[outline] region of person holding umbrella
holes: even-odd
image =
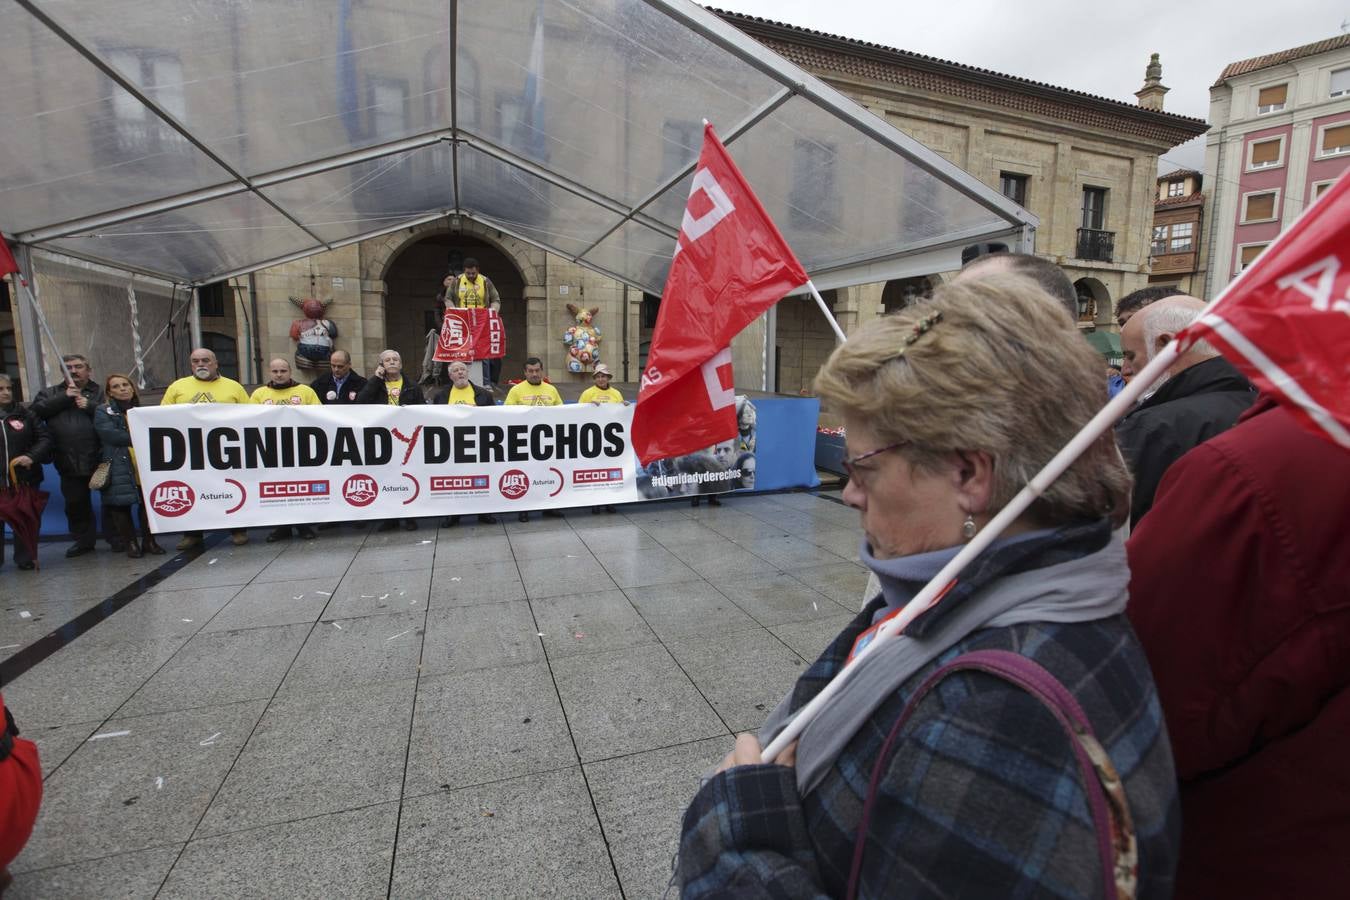
[[[35,497],[42,480],[42,463],[50,458],[51,440],[44,421],[32,411],[15,401],[12,381],[8,375],[0,374],[0,463],[0,484],[4,489],[0,494],[7,495],[20,487],[27,488]],[[35,555],[28,545],[30,536],[21,532],[7,515],[5,507],[0,507],[0,566],[4,560],[3,523],[8,522],[14,537],[14,558],[18,569],[31,570],[35,568]],[[37,509],[31,525],[31,542],[35,547],[41,511]],[[18,484],[10,484],[10,472],[15,472]]]

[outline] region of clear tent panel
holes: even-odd
[[[465,211],[485,221],[491,221],[522,238],[574,258],[582,254],[620,221],[621,213],[549,182],[542,178],[471,147],[463,146],[458,150],[460,205]]]
[[[623,274],[626,280],[647,292],[659,295],[664,288],[676,243],[674,239],[636,222],[629,221],[584,256],[581,261],[606,272]]]
[[[208,281],[218,274],[246,268],[250,264],[295,253],[308,248],[323,249],[310,236],[253,193],[242,193],[56,240],[51,244],[55,249],[92,259],[114,261],[137,270],[162,273],[183,282]]]
[[[805,98],[793,98],[727,148],[793,250],[808,270],[828,269],[931,244],[947,235],[1006,229],[1006,219],[908,159],[857,130],[844,127],[838,118]],[[645,211],[663,223],[679,223],[687,201],[688,185],[680,184],[668,191]]]
[[[229,175],[18,5],[0,3],[0,35],[4,35],[4,50],[0,54],[3,124],[0,128],[0,231],[15,233],[229,181]]]
[[[423,147],[373,159],[264,187],[261,192],[293,215],[307,228],[327,242],[337,243],[353,237],[397,226],[400,222],[454,209],[453,151],[449,144],[440,142]]]
[[[577,0],[543,3],[538,0],[506,0],[496,3],[460,3],[457,66],[457,124],[460,129],[631,207],[698,157],[703,117],[740,123],[782,88],[729,51],[714,45],[641,0]]]
[[[290,0],[284,3],[220,2],[183,3],[178,0],[139,0],[135,3],[90,3],[85,0],[44,0],[40,5],[92,50],[142,90],[238,172],[250,176],[450,126],[449,91],[449,3],[369,3],[358,0]]]

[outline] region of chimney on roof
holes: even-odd
[[[1160,111],[1164,109],[1164,96],[1170,89],[1161,84],[1162,70],[1159,53],[1153,53],[1146,69],[1144,86],[1135,94],[1138,99],[1138,105],[1143,108]]]

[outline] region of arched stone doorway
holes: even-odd
[[[886,314],[900,310],[919,300],[931,297],[933,290],[941,281],[935,276],[917,276],[909,278],[887,281],[882,294],[882,312]]]
[[[1078,321],[1082,323],[1098,323],[1109,324],[1113,319],[1113,304],[1108,290],[1098,278],[1084,277],[1075,281],[1074,285],[1078,300]]]
[[[420,372],[426,349],[428,332],[439,329],[436,296],[452,261],[458,269],[465,257],[477,258],[482,272],[490,278],[500,294],[502,304],[501,313],[507,337],[507,352],[503,361],[502,378],[507,379],[522,371],[526,352],[527,301],[525,279],[512,258],[496,245],[478,236],[442,232],[428,235],[403,246],[388,264],[383,276],[385,284],[384,321],[387,345],[401,353],[406,368],[416,377]]]

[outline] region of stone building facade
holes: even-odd
[[[1150,284],[1173,286],[1178,292],[1198,296],[1203,287],[1199,271],[1199,252],[1203,230],[1203,215],[1204,197],[1201,190],[1203,179],[1201,173],[1193,170],[1175,170],[1157,179],[1158,190],[1154,210]]]

